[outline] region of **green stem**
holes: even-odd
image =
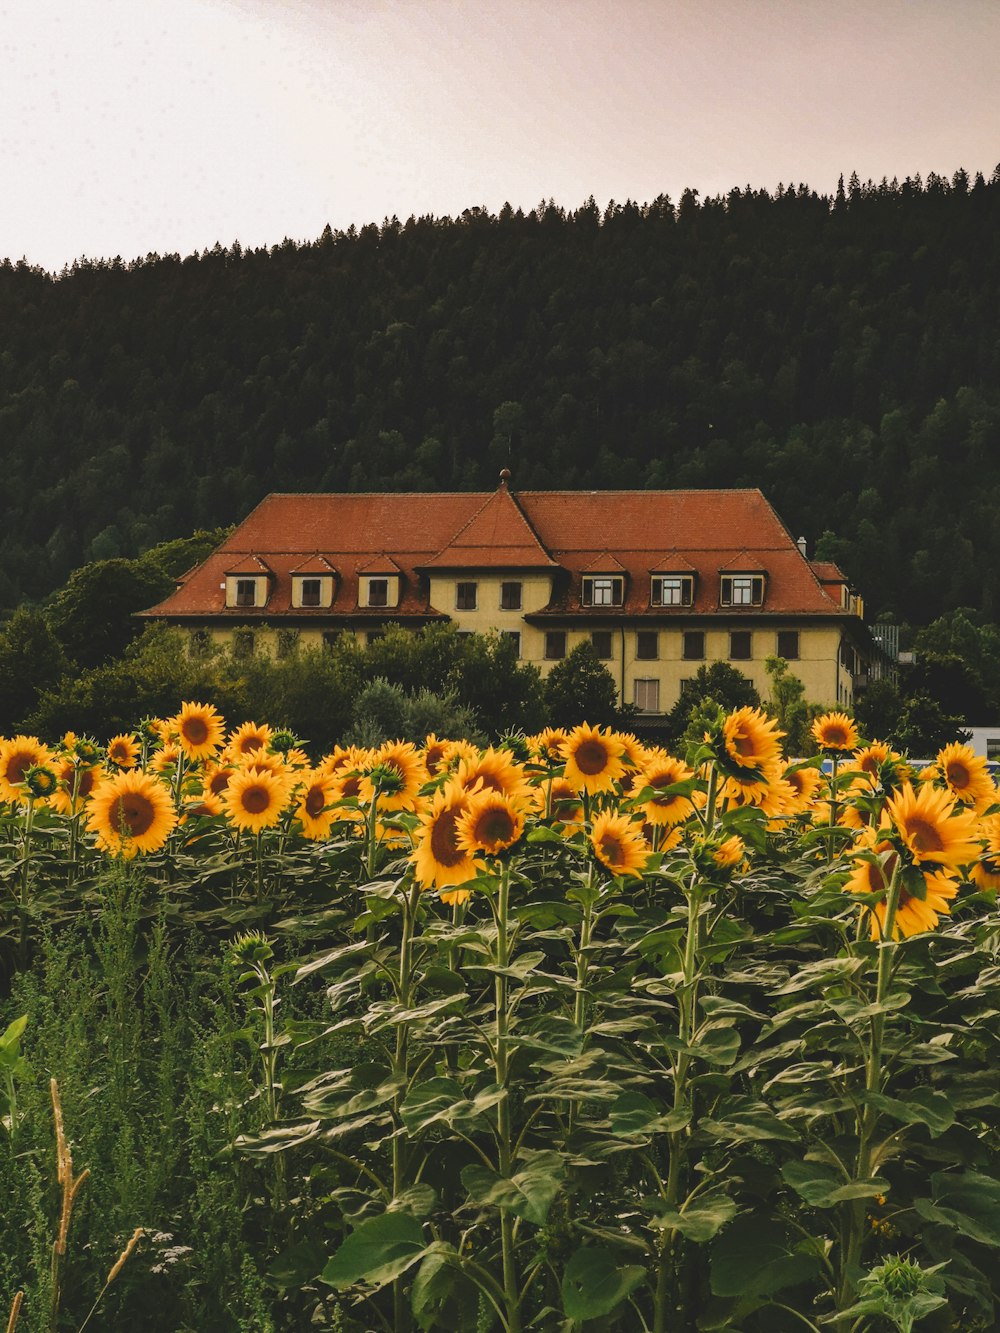
[[[503,1093],[497,1108],[498,1173],[505,1179],[510,1177],[513,1163],[512,1132],[509,1097],[508,1033],[509,1029],[508,978],[499,972],[494,977],[496,1038],[494,1059],[496,1083]],[[520,1292],[514,1252],[514,1218],[508,1208],[500,1207],[502,1265],[508,1333],[521,1333]],[[497,913],[496,967],[502,969],[508,968],[510,940],[508,928],[510,876],[509,864],[504,863],[500,872]]]
[[[411,1007],[413,966],[413,937],[420,896],[420,886],[414,881],[403,897],[403,918],[399,957],[399,971],[396,992],[398,1002],[403,1009]],[[394,1122],[398,1131],[402,1123],[400,1111],[408,1081],[409,1023],[401,1022],[396,1025],[396,1036],[393,1063],[393,1075],[397,1088],[393,1101]],[[399,1198],[406,1186],[407,1159],[402,1135],[397,1133],[393,1136],[391,1148],[392,1172],[392,1197]],[[393,1284],[394,1333],[405,1333],[409,1325],[409,1314],[402,1279],[398,1277]]]
[[[29,877],[34,808],[34,796],[29,792],[27,796],[27,806],[24,823],[22,864],[21,868],[19,902],[19,959],[21,968],[26,969],[28,960],[28,921]]]

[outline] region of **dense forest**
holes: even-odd
[[[57,275],[11,261],[0,264],[0,438],[5,474],[0,500],[0,609],[45,597],[85,561],[135,555],[162,541],[238,520],[269,490],[492,488],[500,466],[512,467],[515,488],[761,486],[795,534],[843,565],[867,597],[869,611],[924,625],[956,605],[996,620],[1000,602],[1000,183],[1000,166],[989,180],[964,173],[862,185],[855,176],[831,198],[800,186],[622,205],[467,211],[457,218],[412,217],[254,251],[218,246],[199,255],[75,263]]]

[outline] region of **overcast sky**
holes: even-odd
[[[1000,159],[1000,0],[433,0],[0,0],[0,254],[57,269],[74,258],[191,251],[237,240],[248,246],[316,238],[328,221],[335,229],[414,213],[455,214],[472,205],[532,207],[545,197],[572,208],[588,198],[645,200],[693,187],[706,194],[796,180],[832,192],[841,172],[867,178],[965,169],[990,174]]]

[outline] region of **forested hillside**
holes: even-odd
[[[138,553],[156,542],[237,520],[269,490],[491,488],[501,465],[512,467],[515,488],[761,486],[793,531],[841,562],[878,610],[922,624],[959,604],[995,620],[1000,597],[1000,167],[992,176],[849,185],[830,199],[802,187],[637,204],[469,212],[458,218],[393,221],[266,250],[216,249],[192,257],[150,256],[134,263],[81,261],[57,276],[11,262],[0,265],[0,608],[47,594],[84,561]]]

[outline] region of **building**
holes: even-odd
[[[235,653],[267,652],[279,657],[348,633],[371,638],[392,622],[412,629],[450,620],[462,631],[494,631],[513,636],[520,657],[545,671],[587,639],[615,678],[623,701],[653,715],[671,709],[684,683],[702,664],[729,661],[768,694],[765,660],[772,653],[788,659],[812,701],[849,707],[876,651],[862,618],[863,606],[836,565],[807,560],[804,540],[795,541],[759,490],[569,492],[512,491],[506,469],[493,493],[347,494],[270,494],[208,559],[184,576],[172,596],[142,614],[189,630],[194,653],[214,642],[230,642]]]

